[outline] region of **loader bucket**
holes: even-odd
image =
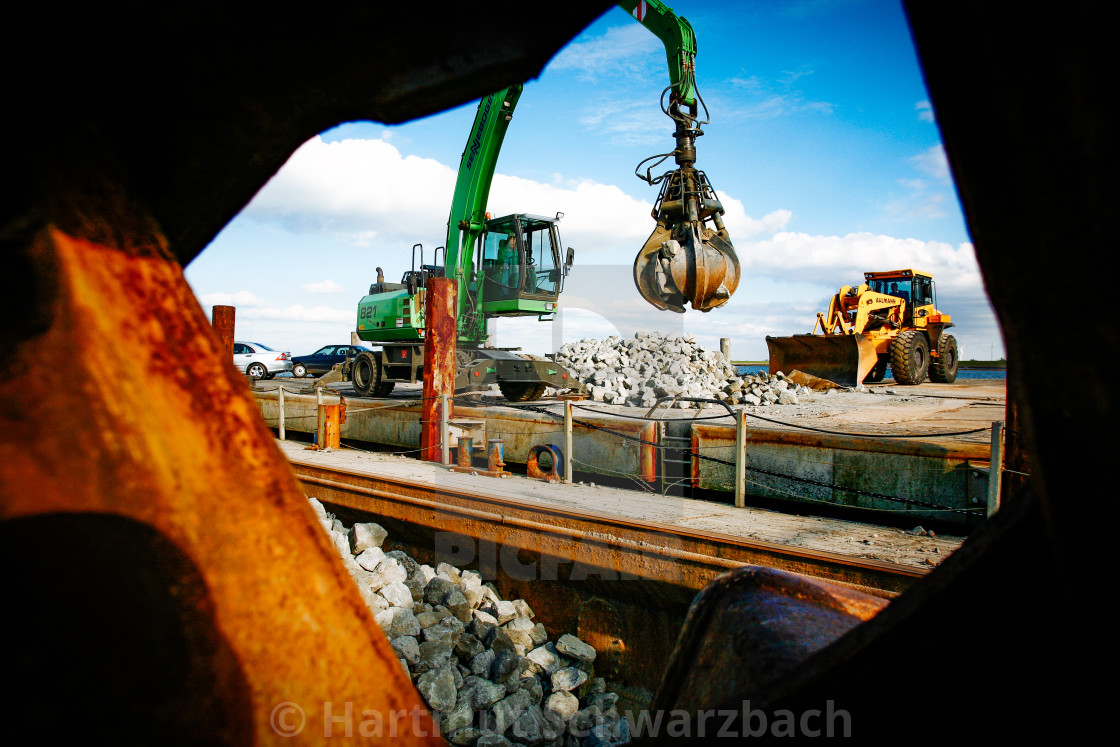
[[[830,381],[842,386],[858,386],[875,366],[878,358],[875,346],[871,341],[859,334],[825,335],[806,334],[787,337],[766,337],[769,353],[769,372],[773,374],[779,371],[787,374],[796,370]]]

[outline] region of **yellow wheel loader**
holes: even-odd
[[[951,317],[938,311],[934,304],[934,282],[930,273],[909,269],[865,273],[865,282],[856,287],[844,286],[832,299],[827,313],[819,313],[812,333],[785,337],[767,337],[770,373],[800,371],[845,386],[882,381],[889,363],[896,383],[908,385],[920,384],[928,377],[932,382],[951,383],[957,376],[958,354],[956,339],[945,331],[952,326]]]

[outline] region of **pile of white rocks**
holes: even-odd
[[[543,624],[533,621],[534,613],[524,600],[503,601],[492,584],[483,582],[478,573],[441,563],[435,568],[418,562],[401,550],[383,551],[387,531],[375,523],[357,523],[347,527],[315,498],[309,498],[323,526],[327,530],[367,604],[429,708],[445,739],[452,744],[483,747],[517,744],[554,747],[596,747],[629,743],[629,723],[617,712],[617,694],[606,692],[605,680],[594,676],[595,649],[569,633],[551,643]]]
[[[691,334],[669,335],[637,332],[631,340],[613,336],[602,340],[586,339],[562,345],[554,359],[566,367],[587,387],[593,400],[611,404],[650,407],[662,397],[675,396],[715,399],[733,405],[796,405],[813,392],[809,388],[789,382],[781,371],[773,376],[763,373],[740,376],[734,366],[720,353],[700,346]],[[713,407],[710,403],[677,401],[675,406],[683,409]]]

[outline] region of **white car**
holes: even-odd
[[[259,379],[270,379],[278,373],[292,371],[292,364],[290,352],[280,352],[256,342],[241,342],[235,341],[233,345],[233,360],[236,368],[251,377]]]

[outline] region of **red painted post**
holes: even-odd
[[[453,396],[456,370],[456,356],[457,328],[456,321],[457,283],[451,278],[428,278],[425,293],[425,332],[424,355],[421,448],[421,459],[428,461],[442,462],[441,443],[441,395],[446,394],[449,398]],[[453,400],[449,399],[449,410],[453,410]]]
[[[212,326],[221,343],[221,349],[232,356],[234,338],[235,322],[235,306],[215,305],[212,310]]]

